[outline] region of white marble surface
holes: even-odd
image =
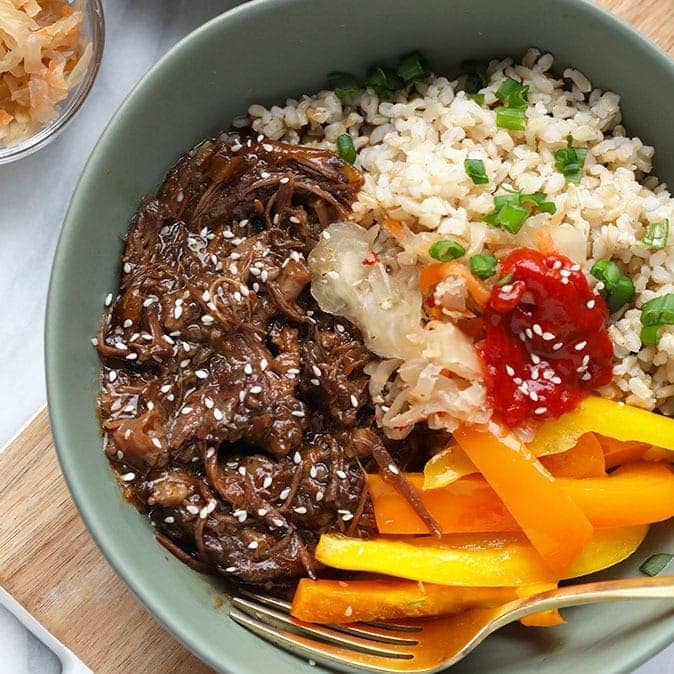
[[[142,74],[178,39],[213,16],[239,3],[223,0],[106,0],[107,45],[102,67],[92,92],[83,109],[65,132],[47,148],[20,162],[0,168],[0,295],[3,299],[4,319],[0,328],[2,355],[0,359],[0,447],[4,446],[45,401],[42,343],[44,305],[51,261],[68,200],[86,158],[111,115]],[[56,674],[60,670],[59,661],[0,606],[0,674]],[[667,674],[674,671],[674,647],[671,647],[638,670],[639,674]]]

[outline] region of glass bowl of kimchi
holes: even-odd
[[[81,107],[89,92],[97,75],[104,47],[104,18],[102,0],[9,0],[0,3],[0,164],[8,163],[29,155],[46,145],[60,133]]]

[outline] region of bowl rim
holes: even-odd
[[[132,99],[180,54],[187,43],[235,17],[252,19],[268,7],[289,7],[307,0],[249,0],[212,18],[183,37],[146,71],[117,108],[101,133],[83,168],[71,197],[53,259],[46,303],[44,337],[45,371],[49,417],[56,451],[60,467],[76,507],[89,533],[102,553],[117,575],[155,619],[181,643],[200,659],[218,671],[234,674],[250,674],[250,670],[229,660],[225,665],[208,644],[198,640],[194,632],[190,632],[178,616],[164,610],[159,598],[143,587],[143,582],[126,569],[127,563],[118,553],[104,523],[99,521],[88,509],[87,499],[79,489],[78,467],[68,449],[69,428],[75,421],[59,411],[59,400],[55,393],[59,376],[56,338],[50,326],[58,324],[59,306],[57,297],[66,277],[66,262],[76,229],[74,215],[78,211],[82,184],[109,134]],[[590,0],[555,0],[571,11],[583,12],[597,19],[619,34],[621,38],[634,41],[674,77],[674,61],[662,48],[624,20]],[[674,629],[660,637],[651,639],[646,647],[634,653],[630,659],[609,664],[605,672],[612,674],[633,670],[669,645],[674,638]]]
[[[58,111],[57,117],[30,137],[16,144],[0,149],[0,165],[7,164],[25,158],[41,149],[58,137],[82,107],[90,92],[96,79],[103,58],[105,43],[105,18],[103,6],[103,0],[86,0],[85,15],[91,17],[92,29],[91,41],[93,52],[91,61],[81,82],[77,84],[75,90],[62,102],[62,106]]]

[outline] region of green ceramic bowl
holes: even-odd
[[[674,139],[670,128],[674,105],[674,65],[667,56],[632,29],[590,3],[579,0],[294,0],[258,0],[218,17],[184,39],[153,67],[117,112],[91,155],[72,200],[55,257],[46,318],[47,375],[51,420],[62,468],[84,521],[110,563],[148,609],[191,650],[219,671],[238,673],[315,674],[317,669],[266,643],[228,620],[226,607],[216,608],[217,583],[186,568],[155,543],[148,522],[121,498],[103,455],[94,407],[99,363],[89,341],[96,329],[105,295],[116,287],[123,234],[141,196],[153,191],[177,156],[200,139],[225,127],[252,102],[273,102],[323,87],[328,70],[362,71],[369,64],[393,61],[401,54],[420,48],[437,72],[455,74],[462,59],[522,54],[531,44],[555,53],[557,69],[571,64],[586,73],[596,85],[621,93],[627,128],[657,148],[657,170],[664,179],[674,183]],[[454,671],[461,672],[499,672],[503,674],[628,671],[674,639],[674,608],[672,604],[643,602],[568,610],[568,625],[548,631],[512,627],[491,638]],[[672,526],[655,527],[643,549],[607,576],[634,576],[640,561],[653,552],[674,547]]]

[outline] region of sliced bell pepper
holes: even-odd
[[[457,587],[390,578],[367,580],[311,580],[303,577],[299,583],[293,599],[291,614],[300,620],[325,624],[340,624],[361,621],[372,621],[445,615],[473,608],[491,608],[530,594],[543,591],[539,585],[528,593],[526,586],[521,588],[507,587]]]
[[[534,440],[527,446],[535,455],[540,456],[572,448],[583,433],[594,432],[620,441],[637,441],[674,451],[674,419],[641,409],[594,396],[590,396],[581,402],[578,408],[555,419],[544,422],[537,431]]]
[[[674,455],[671,451],[645,443],[634,441],[623,441],[617,440],[603,436],[597,436],[602,447],[604,453],[606,468],[608,469],[623,465],[640,461],[674,461]]]
[[[580,553],[587,542],[592,536],[593,526],[578,505],[564,492],[551,475],[544,470],[538,460],[512,434],[502,437],[470,427],[460,427],[453,436],[500,498],[543,559],[555,573],[562,574]]]
[[[406,537],[365,539],[349,538],[334,534],[323,534],[315,551],[316,559],[327,566],[352,571],[364,571],[443,585],[482,587],[507,587],[555,582],[560,579],[543,560],[523,534],[519,533],[493,534],[456,534],[443,536],[440,540],[434,537]],[[633,553],[647,534],[648,525],[631,527],[597,530],[578,556],[561,576],[567,578],[582,576],[616,564]]]
[[[463,477],[480,472],[459,445],[453,439],[447,447],[428,460],[424,467],[424,473],[423,490],[442,488],[451,484]]]
[[[551,474],[557,478],[561,477],[574,478],[601,477],[606,475],[606,468],[604,451],[595,434],[587,433],[580,437],[574,446],[565,452],[546,456],[540,458],[541,463]]]
[[[529,615],[521,618],[519,622],[523,625],[529,627],[552,627],[567,623],[557,609],[553,609]],[[523,598],[531,595],[545,592],[551,590],[557,589],[557,584],[543,584],[539,585],[524,586],[518,589],[519,596]]]
[[[674,516],[674,474],[668,464],[640,462],[622,467],[605,477],[580,479],[558,478],[556,483],[582,510],[595,528],[618,527],[657,522]],[[478,476],[465,477],[442,489],[422,491],[423,475],[406,473],[407,480],[418,489],[423,503],[440,525],[443,533],[496,532],[519,531],[520,527],[498,496],[483,478]],[[429,534],[428,530],[411,506],[391,487],[385,484],[378,475],[368,475],[368,489],[373,502],[378,529],[381,534]]]

